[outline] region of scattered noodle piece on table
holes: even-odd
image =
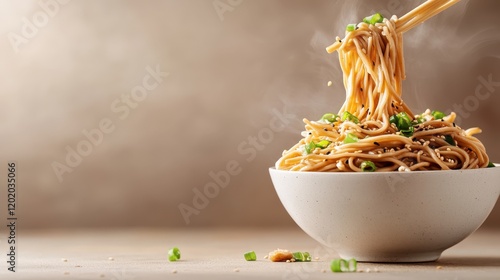
[[[277,249],[267,254],[269,255],[269,259],[274,262],[283,262],[290,261],[292,258],[293,260],[293,255],[291,251],[281,249]]]

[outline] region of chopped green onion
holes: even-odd
[[[425,122],[425,118],[424,118],[421,116],[417,116],[414,121],[418,124],[420,124],[424,122]]]
[[[398,129],[401,133],[402,134],[407,137],[411,137],[413,135],[414,131],[414,127],[413,127],[411,118],[405,112],[401,112],[396,115],[391,116],[389,120],[391,124],[392,123],[395,124]]]
[[[307,252],[303,252],[304,257],[304,261],[306,262],[310,262],[312,258],[311,259],[311,255]]]
[[[435,110],[436,111],[432,111],[432,113],[431,113],[435,120],[443,119],[445,116],[445,114],[443,112]]]
[[[315,143],[312,141],[308,144],[305,145],[305,150],[307,154],[309,154],[314,151],[314,149],[318,148],[323,149],[328,147],[331,143],[331,141],[325,140],[321,140],[320,142],[316,143]]]
[[[256,258],[256,253],[253,251],[249,251],[244,254],[244,257],[246,261],[256,261],[257,257]]]
[[[358,137],[356,135],[349,133],[348,133],[344,140],[344,143],[355,143],[359,141]]]
[[[315,146],[322,149],[326,148],[330,145],[331,141],[326,140],[322,140],[314,145],[317,145]]]
[[[311,141],[311,142],[305,145],[305,150],[307,154],[309,154],[316,148],[316,144],[315,146],[314,142]]]
[[[373,25],[377,23],[382,23],[384,18],[380,13],[376,13],[372,15],[364,18],[363,21],[364,22],[368,24],[373,24]]]
[[[355,24],[348,24],[346,28],[346,31],[351,32],[355,30],[356,30],[357,25]]]
[[[292,253],[294,260],[300,262],[309,262],[311,261],[311,257],[309,253],[307,252],[295,252],[293,253]]]
[[[398,115],[398,128],[401,130],[407,130],[411,128],[409,127],[413,127],[411,118],[404,112],[400,112]]]
[[[397,115],[392,115],[389,119],[390,123],[393,124],[397,125],[398,121],[398,119]]]
[[[332,272],[356,272],[357,270],[357,261],[353,258],[349,260],[341,259],[334,259],[331,263],[331,267],[330,267]]]
[[[376,171],[377,168],[375,164],[371,161],[363,161],[360,166],[363,172],[372,172]]]
[[[402,132],[400,133],[407,137],[411,137],[413,135],[414,131],[414,127],[410,127],[409,129],[399,131]]]
[[[453,146],[456,146],[456,143],[451,135],[445,135],[445,141],[449,144]]]
[[[181,257],[180,251],[176,246],[168,251],[168,257],[171,262],[179,260]]]
[[[495,164],[491,162],[489,162],[487,167],[489,168],[494,167],[495,167]]]
[[[327,113],[328,114],[324,114],[321,119],[324,120],[329,121],[327,122],[333,123],[337,121],[339,117],[337,114]]]
[[[354,122],[356,124],[360,123],[359,122],[359,119],[355,116],[347,111],[345,111],[342,116],[342,119],[340,120],[344,121],[346,120]]]

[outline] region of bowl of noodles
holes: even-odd
[[[347,98],[337,113],[328,112],[314,120],[304,119],[305,127],[297,144],[284,151],[270,172],[273,183],[280,199],[288,213],[303,230],[319,242],[337,250],[342,257],[349,258],[353,257],[360,261],[391,262],[415,262],[436,260],[444,250],[458,243],[477,229],[492,211],[500,193],[500,168],[490,162],[485,146],[475,135],[482,131],[476,127],[465,129],[455,122],[456,114],[432,110],[414,113],[402,98],[402,83],[405,78],[403,47],[403,33],[458,2],[458,0],[432,0],[424,3],[400,18],[393,16],[389,19],[378,13],[365,18],[360,23],[347,25],[344,38],[337,37],[334,43],[326,48],[328,53],[338,52]]]
[[[493,208],[500,194],[500,167],[467,170],[357,173],[343,172],[298,172],[279,170],[273,167],[270,171],[273,183],[280,200],[291,217],[307,234],[320,243],[337,251],[342,258],[371,262],[420,262],[437,260],[444,250],[458,243],[474,232],[485,220]]]

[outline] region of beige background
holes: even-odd
[[[12,33],[21,34],[25,18],[31,21],[42,10],[37,1],[20,0],[0,2],[0,109],[1,165],[15,159],[19,166],[19,215],[23,228],[127,226],[187,226],[178,209],[179,203],[192,204],[193,189],[201,189],[213,180],[208,173],[224,170],[228,162],[237,161],[241,170],[199,214],[191,216],[189,227],[204,226],[293,226],[293,222],[283,209],[273,189],[267,170],[285,149],[297,141],[302,128],[301,117],[317,118],[325,112],[338,110],[344,97],[337,57],[323,50],[351,22],[355,22],[374,11],[401,15],[423,1],[308,1],[220,0],[233,7],[219,15],[212,0],[172,1],[91,1],[75,0],[58,5],[59,10],[15,51],[9,39]],[[480,84],[479,76],[500,82],[500,2],[495,0],[465,1],[407,34],[405,38],[406,63],[408,78],[404,85],[404,98],[417,113],[427,108],[451,110],[455,104],[467,106],[461,122],[463,127],[480,126],[484,132],[479,138],[484,141],[492,161],[500,162],[498,119],[500,115],[500,86],[491,87],[489,98],[475,103],[474,91]],[[115,127],[83,160],[59,181],[51,165],[56,161],[64,164],[68,146],[73,149],[86,138],[81,131],[96,129],[103,118],[109,118]],[[110,108],[112,103],[142,83],[147,67],[157,66],[170,75],[123,119]],[[276,110],[297,116],[282,131],[271,131],[269,126]],[[251,159],[249,151],[251,137],[257,136],[268,136]],[[500,226],[500,204],[485,225]],[[4,206],[5,191],[3,187],[0,196]],[[330,79],[335,84],[331,87],[325,86]],[[0,171],[2,178],[6,171],[3,167]]]

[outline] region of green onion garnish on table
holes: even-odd
[[[293,253],[292,254],[294,259],[298,262],[309,262],[311,261],[311,257],[309,253],[307,252],[295,252]]]
[[[349,260],[341,259],[334,259],[331,263],[331,271],[334,272],[356,272],[357,270],[357,261],[353,258]]]
[[[181,257],[180,251],[176,246],[168,251],[168,257],[171,262],[179,260]]]
[[[244,257],[246,261],[256,261],[257,257],[256,259],[256,253],[253,251],[249,251],[244,254]]]
[[[494,167],[495,167],[495,164],[491,162],[489,162],[487,167],[489,168]]]

